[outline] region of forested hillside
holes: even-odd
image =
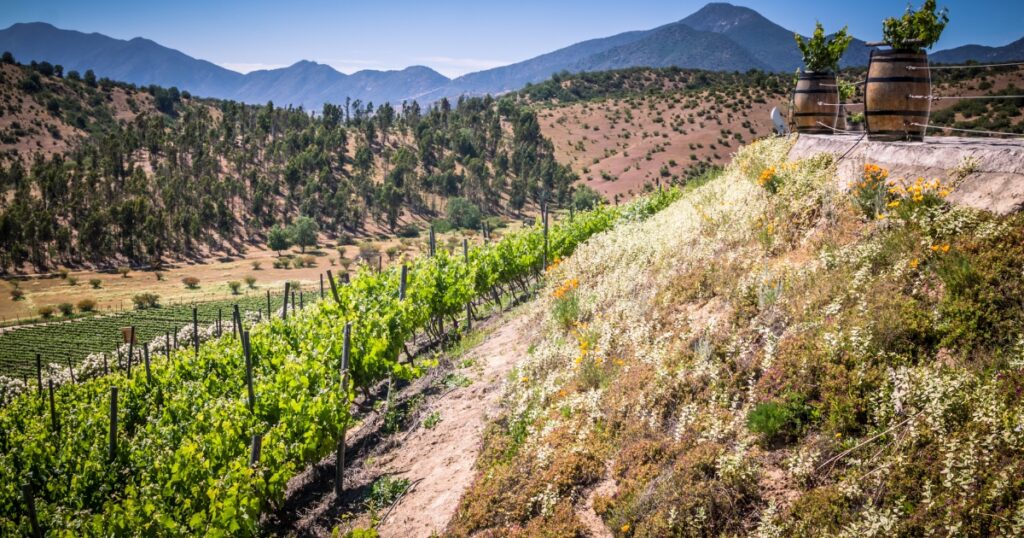
[[[546,198],[556,203],[567,201],[574,176],[554,161],[551,144],[541,136],[535,113],[511,100],[497,101],[489,97],[460,100],[455,106],[444,100],[429,108],[412,101],[399,108],[354,100],[312,111],[197,98],[173,88],[139,88],[46,64],[18,65],[9,55],[0,67],[0,106],[5,112],[0,123],[0,245],[0,269],[45,269],[55,264],[156,264],[167,257],[200,257],[212,251],[238,251],[245,242],[262,242],[271,226],[289,223],[300,215],[312,216],[328,236],[378,231],[397,232],[417,219],[431,219],[450,197],[464,197],[486,213],[515,211]]]

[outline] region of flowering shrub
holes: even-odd
[[[758,184],[770,193],[774,194],[778,192],[780,186],[781,180],[778,174],[775,166],[769,166],[761,172],[758,178]]]
[[[856,205],[865,217],[869,219],[882,218],[889,199],[890,190],[887,182],[889,171],[871,163],[865,164],[861,179],[854,184],[851,191]]]
[[[1017,536],[1024,527],[1024,400],[1024,214],[1001,218],[944,204],[947,187],[937,180],[890,181],[887,170],[867,165],[849,203],[836,189],[834,160],[826,156],[786,163],[789,139],[768,139],[741,149],[725,172],[647,221],[626,224],[592,239],[560,263],[547,293],[526,311],[544,328],[508,383],[504,413],[487,435],[478,478],[465,496],[448,532],[453,535],[554,535],[577,526],[587,489],[605,477],[614,489],[593,496],[592,508],[616,536],[740,535],[785,536]],[[555,305],[572,294],[579,299],[576,326],[557,322]],[[771,197],[757,179],[770,167],[780,179]],[[556,295],[572,278],[585,285],[586,294],[566,290]],[[769,249],[758,234],[772,226]]]

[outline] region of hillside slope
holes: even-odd
[[[510,101],[499,104],[491,98],[466,99],[453,108],[446,100],[426,110],[414,105],[398,111],[386,103],[375,108],[369,103],[326,105],[316,117],[300,109],[195,98],[186,92],[152,86],[142,89],[129,84],[59,74],[48,63],[31,66],[0,64],[0,150],[0,271],[44,270],[55,265],[159,265],[162,259],[203,258],[244,252],[247,244],[263,244],[274,225],[288,225],[302,214],[316,220],[320,231],[333,238],[370,233],[418,235],[424,221],[438,218],[451,198],[466,198],[473,207],[463,225],[478,229],[482,215],[515,214],[544,197],[557,204],[569,201],[572,172],[554,161],[550,142],[541,135],[534,111]]]
[[[970,168],[955,167],[938,183],[922,180],[888,192],[882,171],[866,166],[865,194],[878,193],[883,218],[874,220],[878,205],[860,206],[837,189],[833,157],[825,155],[787,164],[788,139],[769,139],[744,148],[724,173],[646,222],[625,225],[594,238],[547,272],[549,285],[527,315],[537,330],[529,353],[508,380],[503,414],[495,420],[477,464],[478,476],[448,528],[449,535],[564,536],[592,533],[595,512],[613,536],[885,536],[904,535],[1019,536],[1024,526],[1024,416],[1024,344],[1019,333],[1024,314],[1024,215],[1001,217],[947,205],[942,198]]]

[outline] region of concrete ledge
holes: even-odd
[[[923,142],[872,142],[858,135],[799,135],[789,155],[790,160],[802,159],[821,153],[831,153],[842,159],[837,163],[840,186],[845,189],[858,177],[865,163],[876,164],[889,170],[891,178],[937,178],[954,182],[955,187],[949,198],[950,202],[1002,214],[1008,214],[1024,209],[1024,139],[965,138],[961,137],[929,137]]]

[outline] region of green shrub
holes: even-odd
[[[242,284],[238,281],[229,281],[227,284],[233,295],[238,295]]]
[[[182,278],[182,282],[187,289],[195,289],[199,287],[199,282],[200,282],[198,278],[193,276],[187,276]]]
[[[250,289],[254,289],[255,288],[255,284],[257,280],[254,276],[250,275],[246,275],[248,276],[245,276],[244,280],[246,284]]]
[[[389,507],[401,497],[406,492],[411,482],[405,478],[397,478],[389,476],[385,476],[376,480],[371,487],[369,495],[366,502],[367,509],[373,514]]]
[[[445,233],[451,231],[454,227],[451,222],[445,219],[437,219],[432,222],[432,226],[436,234],[437,233]]]
[[[159,306],[158,301],[160,297],[156,294],[147,292],[134,295],[132,299],[134,305],[136,309],[141,310],[149,308],[154,308]]]
[[[96,307],[96,301],[92,299],[81,299],[77,304],[77,307],[80,312],[86,313],[94,311]]]
[[[797,395],[791,395],[784,400],[761,403],[748,413],[747,420],[748,427],[752,432],[762,434],[766,445],[772,445],[793,440],[801,435],[809,420],[811,412],[810,408],[804,404],[804,397]]]
[[[122,278],[127,278],[129,273],[130,273],[130,267],[126,266],[120,266],[117,268],[117,272],[121,275]]]
[[[78,278],[74,276],[69,275],[66,279],[67,283],[71,286],[76,286],[78,282]]]
[[[12,301],[18,301],[24,299],[24,291],[18,288],[13,288],[10,292],[10,294]]]
[[[433,429],[442,419],[440,414],[438,411],[434,411],[423,421],[423,426],[428,429]]]
[[[95,278],[89,280],[90,286],[94,289],[100,289],[102,284],[102,283],[101,279]]]
[[[65,302],[58,304],[57,309],[65,316],[71,316],[74,310],[74,306],[72,303]]]
[[[51,305],[44,305],[37,308],[38,315],[45,319],[51,318],[55,311],[55,308]]]
[[[416,238],[420,236],[420,232],[419,227],[413,224],[409,223],[400,226],[397,232],[398,237],[407,238]]]
[[[604,197],[594,189],[585,185],[581,185],[576,187],[575,191],[572,198],[572,204],[576,210],[589,210],[604,202]]]

